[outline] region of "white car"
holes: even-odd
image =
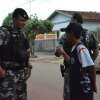
[[[100,49],[100,42],[98,45],[99,51]]]

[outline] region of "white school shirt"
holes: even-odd
[[[82,44],[79,44],[77,47],[77,51],[79,60],[82,65],[82,68],[84,68],[94,65],[94,63],[87,48]],[[74,50],[77,44],[75,44],[72,48],[71,52]]]

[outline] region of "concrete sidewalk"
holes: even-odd
[[[47,59],[51,59],[55,58],[55,56],[52,52],[52,54],[48,52],[35,52],[35,56],[31,56],[30,59],[32,61],[42,60]]]
[[[55,56],[53,52],[36,52],[35,55],[35,57],[32,57],[31,55],[30,61],[40,61],[47,62],[56,63],[60,63],[62,61],[62,57],[60,57],[60,58]]]

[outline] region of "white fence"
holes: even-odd
[[[52,51],[50,52],[54,51],[57,45],[57,39],[49,39],[47,40],[35,40],[34,49],[36,51]]]

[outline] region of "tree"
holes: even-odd
[[[37,16],[35,15],[31,17],[27,23],[25,27],[26,33],[30,34],[34,34],[32,35],[31,35],[34,40],[36,36],[36,35],[42,33],[42,34],[47,33],[52,31],[53,25],[49,20],[39,20]],[[30,38],[31,38],[31,37],[30,36]]]
[[[27,35],[29,38],[31,42],[31,47],[35,45],[34,44],[35,41],[34,41],[36,37],[36,35],[42,33],[42,34],[47,33],[52,31],[53,25],[50,21],[46,20],[39,20],[37,16],[35,15],[31,17],[27,23],[25,27],[25,28]],[[34,47],[32,49],[32,54],[34,54]]]

